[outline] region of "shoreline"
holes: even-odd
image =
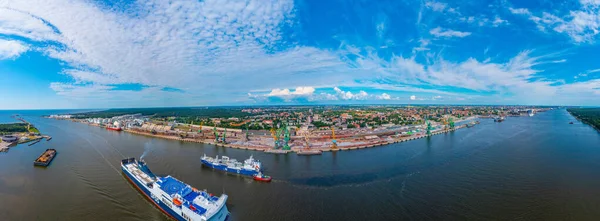
[[[338,145],[338,147],[334,149],[329,146],[327,148],[319,147],[309,149],[312,150],[317,150],[322,152],[343,151],[370,148],[420,139],[436,135],[452,132],[459,129],[468,128],[465,124],[457,126],[453,129],[441,130],[435,130],[429,135],[422,133],[407,136],[389,135],[380,137],[379,140],[362,142],[357,144]],[[213,145],[217,147],[223,147],[246,150],[259,151],[269,153],[273,153],[268,151],[274,150],[272,146],[260,146],[242,145],[234,143],[217,143],[212,139],[182,138],[178,136],[159,134],[153,134],[149,132],[136,130],[137,129],[123,129],[122,132],[125,132],[143,136],[186,142],[200,143]],[[307,150],[302,146],[294,146],[289,150],[285,150],[278,154],[286,154],[292,152],[298,153],[303,150]],[[94,126],[102,128],[107,128],[100,125],[85,123],[84,124],[91,126]],[[75,120],[71,120],[72,122],[79,123],[84,123]],[[356,135],[359,136],[369,136],[367,135]]]
[[[596,130],[596,131],[600,133],[600,127],[597,127],[597,126],[586,121],[581,119],[569,111],[568,110],[566,111],[570,114],[569,115],[573,116],[576,120],[591,127]]]

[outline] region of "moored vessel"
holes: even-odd
[[[303,150],[299,150],[295,153],[298,155],[305,155],[303,156],[312,155],[321,155],[322,153],[322,151],[314,149],[301,149]]]
[[[107,126],[106,129],[108,130],[117,131],[121,131],[122,129],[121,127],[115,126]]]
[[[276,149],[268,149],[264,151],[265,153],[280,154],[286,154],[291,151],[288,150]]]
[[[232,159],[226,156],[222,156],[220,159],[219,156],[214,157],[209,157],[204,154],[204,155],[201,159],[202,164],[208,167],[227,172],[249,176],[253,176],[259,174],[262,169],[262,165],[260,161],[256,160],[251,156],[243,162],[240,162],[235,159]]]
[[[48,149],[38,157],[34,162],[34,166],[38,166],[47,167],[52,161],[56,155],[56,153],[57,153],[55,149]]]
[[[224,194],[219,197],[211,195],[205,191],[201,191],[170,176],[162,177],[156,176],[151,172],[143,161],[138,161],[134,158],[130,158],[121,160],[121,167],[128,180],[150,201],[164,213],[172,219],[182,221],[221,221],[226,220],[229,214],[226,204],[228,196]]]

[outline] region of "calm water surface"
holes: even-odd
[[[125,157],[138,157],[146,151],[148,165],[158,175],[171,175],[198,188],[217,194],[224,192],[229,195],[228,205],[233,220],[396,220],[404,219],[429,220],[499,219],[546,220],[596,220],[600,214],[600,133],[588,126],[578,122],[564,110],[554,110],[531,117],[510,118],[499,124],[487,119],[475,127],[419,140],[369,149],[324,154],[320,156],[272,155],[257,152],[166,140],[113,131],[71,122],[39,118],[39,115],[52,113],[47,111],[0,111],[0,122],[11,122],[10,114],[19,113],[34,124],[44,133],[54,137],[49,143],[44,141],[32,146],[21,145],[0,156],[0,216],[4,220],[168,220],[160,212],[128,183],[120,172],[120,160]],[[199,159],[204,153],[208,155],[225,155],[242,160],[251,155],[262,161],[267,173],[275,178],[273,183],[259,183],[247,178],[222,173],[201,166]],[[47,148],[56,148],[59,153],[49,168],[33,168],[32,161]]]

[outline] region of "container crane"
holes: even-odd
[[[213,130],[215,137],[215,142],[218,143],[219,141],[219,135],[217,131],[216,127],[214,127]]]
[[[429,137],[431,135],[431,131],[433,128],[431,125],[430,121],[428,120],[426,120],[426,126],[427,124],[426,129],[426,133]]]
[[[272,136],[274,140],[274,149],[277,149],[279,145],[278,138],[278,136],[276,134],[276,130],[273,128],[272,127],[270,131]]]
[[[332,125],[331,129],[332,133],[332,142],[331,149],[333,150],[337,150],[337,142],[335,134],[335,129]]]
[[[283,140],[282,149],[287,150],[291,149],[290,148],[288,144],[288,143],[290,139],[289,131],[287,129],[287,125],[280,129],[281,131],[280,135],[281,134],[283,134]]]

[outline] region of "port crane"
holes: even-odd
[[[277,129],[272,128],[271,130],[270,130],[274,140],[274,149],[278,149],[289,150],[291,149],[289,145],[290,135],[289,130],[287,125]]]
[[[216,127],[213,127],[213,131],[215,136],[215,142],[218,143],[219,141],[219,135],[217,131]]]
[[[335,129],[332,125],[331,129],[332,133],[332,142],[331,149],[333,150],[337,150],[338,146],[337,147],[337,142],[335,134]]]
[[[285,150],[289,150],[291,149],[289,145],[289,142],[291,138],[290,139],[290,134],[289,130],[288,125],[287,125],[283,127],[284,131],[283,130],[284,134],[284,142],[283,149]]]
[[[213,127],[213,131],[215,136],[215,142],[218,143],[226,143],[226,135],[227,131],[225,127],[224,133],[219,134],[216,128],[217,127]]]
[[[271,128],[270,131],[274,141],[274,149],[278,149],[279,145],[279,137],[275,129],[273,128]]]
[[[433,128],[430,121],[428,120],[426,120],[426,133],[429,137],[431,134],[431,132]]]

